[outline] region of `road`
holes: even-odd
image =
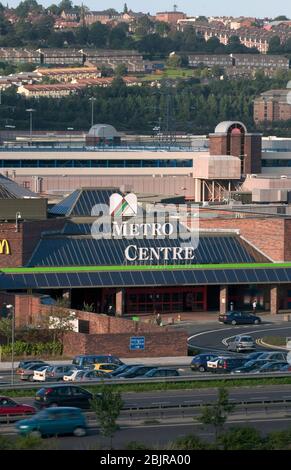
[[[216,323],[208,325],[206,329],[204,325],[187,325],[187,329],[189,336],[188,342],[191,347],[203,350],[208,350],[220,352],[226,352],[227,350],[226,343],[233,337],[241,334],[250,335],[256,340],[266,336],[276,336],[291,337],[291,327],[283,324],[271,324],[263,323],[260,325],[254,325],[232,326]],[[256,350],[267,350],[261,346],[258,345]]]

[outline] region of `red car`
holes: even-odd
[[[22,404],[20,404],[16,402],[12,399],[8,397],[2,397],[4,396],[0,397],[0,416],[7,415],[15,415],[28,414],[32,414],[36,412],[36,410],[33,406]]]

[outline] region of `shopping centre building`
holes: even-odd
[[[259,309],[278,313],[280,309],[291,309],[291,217],[271,210],[267,213],[243,207],[217,206],[198,207],[185,204],[178,205],[175,197],[157,197],[153,195],[137,195],[138,214],[127,212],[135,195],[123,193],[117,188],[85,188],[76,190],[60,202],[47,209],[47,201],[28,191],[5,177],[0,177],[1,208],[0,239],[0,291],[21,294],[48,294],[56,299],[66,297],[72,308],[81,310],[84,305],[92,305],[95,313],[107,313],[111,308],[118,315],[139,315],[156,312],[169,313],[182,312],[225,311],[229,309],[230,302],[234,302],[235,308],[250,310],[253,299],[257,299]],[[117,198],[115,232],[110,218],[109,229],[104,230],[103,212],[110,208],[109,216],[112,217],[112,197]],[[149,220],[143,218],[149,210],[154,210],[154,218]],[[167,208],[171,202],[171,213]]]

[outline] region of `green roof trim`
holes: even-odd
[[[46,273],[60,273],[81,272],[124,271],[150,271],[179,270],[195,270],[202,269],[206,270],[215,269],[259,269],[263,268],[267,269],[276,268],[291,268],[291,262],[287,263],[252,263],[230,264],[211,264],[203,265],[199,264],[179,265],[131,265],[133,266],[125,265],[103,266],[82,266],[52,267],[26,267],[4,268],[0,269],[0,272],[8,274],[23,274]]]

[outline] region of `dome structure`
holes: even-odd
[[[113,126],[106,124],[94,124],[90,129],[88,133],[88,137],[94,138],[109,139],[113,139],[118,137],[118,134],[116,130]]]
[[[214,134],[228,134],[230,131],[232,134],[235,129],[238,131],[243,131],[243,133],[247,133],[247,129],[245,125],[241,122],[237,121],[223,121],[217,125],[214,132],[216,133]]]

